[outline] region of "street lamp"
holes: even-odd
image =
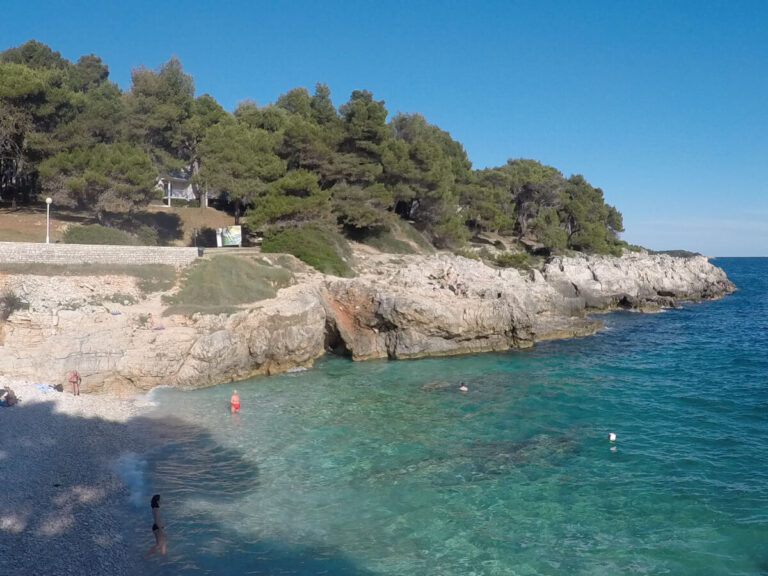
[[[50,227],[50,207],[52,200],[49,196],[46,199],[47,210],[46,215],[46,244],[50,244],[50,237],[49,233]]]

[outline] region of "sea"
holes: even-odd
[[[739,291],[720,300],[686,304],[655,314],[619,312],[599,316],[607,327],[590,337],[537,343],[532,349],[449,358],[355,363],[339,356],[323,358],[311,369],[191,391],[158,388],[149,395],[156,406],[148,418],[164,431],[151,451],[122,455],[119,469],[132,494],[125,506],[125,540],[136,553],[136,574],[223,575],[392,575],[463,576],[574,574],[768,575],[768,258],[717,258],[712,263],[724,269]],[[167,556],[140,557],[152,545],[150,496],[160,493],[168,540]],[[241,395],[242,413],[231,415],[227,405],[233,388]]]

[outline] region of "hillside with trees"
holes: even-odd
[[[474,170],[462,145],[418,113],[390,115],[384,103],[367,90],[354,90],[347,101],[336,108],[326,85],[318,82],[311,94],[305,87],[293,88],[266,106],[243,100],[232,114],[222,108],[210,94],[196,95],[194,81],[175,56],[155,70],[139,67],[132,71],[130,89],[123,91],[109,79],[109,70],[100,58],[90,53],[72,62],[42,43],[31,41],[0,53],[0,201],[13,206],[51,197],[56,204],[87,212],[105,225],[124,225],[162,193],[156,188],[157,177],[179,171],[187,173],[203,206],[213,194],[252,232],[277,245],[301,228],[369,242],[413,227],[436,247],[459,250],[468,239],[487,236],[543,254],[574,250],[596,253],[619,253],[625,243],[618,238],[623,229],[621,212],[604,202],[603,193],[580,175],[565,176],[555,168],[530,159],[514,159],[499,167]]]

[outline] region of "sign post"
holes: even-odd
[[[50,233],[49,235],[50,227],[50,208],[52,201],[51,197],[47,197],[46,200],[46,244],[50,244]]]

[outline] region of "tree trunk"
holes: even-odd
[[[208,191],[206,186],[203,186],[202,191],[196,182],[193,186],[193,190],[196,196],[199,200],[200,208],[202,209],[207,208],[208,204]],[[192,170],[193,176],[198,176],[200,169],[200,163],[198,158],[195,158],[192,163]]]

